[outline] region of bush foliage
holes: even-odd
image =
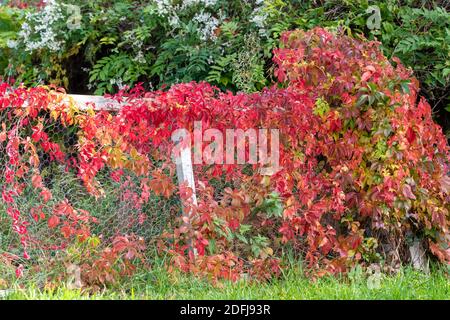
[[[18,265],[17,274],[32,273],[40,263],[71,263],[76,256],[85,284],[101,285],[133,272],[137,262],[146,263],[143,240],[136,234],[116,232],[107,235],[95,227],[103,218],[53,192],[51,184],[43,177],[41,160],[44,153],[67,173],[74,174],[87,192],[98,199],[108,196],[108,185],[113,181],[121,192],[119,199],[128,199],[128,224],[140,224],[140,218],[153,219],[146,206],[152,197],[170,198],[175,195],[183,202],[188,217],[174,219],[157,239],[156,248],[170,255],[169,270],[178,269],[210,277],[236,280],[245,275],[264,280],[278,274],[283,267],[282,254],[290,251],[305,259],[308,269],[316,275],[344,273],[354,266],[378,262],[393,267],[409,260],[408,245],[418,239],[430,254],[445,264],[449,263],[449,231],[450,189],[449,148],[440,126],[433,122],[431,108],[425,99],[418,99],[419,83],[397,59],[393,66],[379,49],[379,43],[366,41],[316,28],[308,32],[297,30],[281,34],[282,46],[274,51],[276,85],[256,93],[225,93],[205,82],[173,85],[170,89],[148,92],[140,85],[131,90],[122,90],[114,97],[124,105],[118,113],[78,109],[62,91],[43,87],[29,88],[1,84],[0,111],[9,121],[3,121],[0,142],[5,152],[3,157],[1,226],[11,225],[16,237],[1,256],[12,266]],[[175,169],[170,157],[172,147],[171,134],[177,128],[193,129],[193,121],[202,121],[203,129],[260,128],[280,129],[280,171],[271,175],[262,175],[263,164],[245,165],[195,165],[198,206],[189,201],[192,191],[185,186],[177,187],[174,179]],[[77,144],[68,145],[56,140],[49,133],[54,124],[77,131]],[[31,190],[37,195],[32,208],[26,207],[23,200]],[[43,231],[34,234],[37,223]],[[49,232],[51,237],[36,237]],[[39,264],[32,256],[41,256]],[[61,250],[75,245],[77,249]]]
[[[284,31],[298,28],[308,30],[317,26],[344,30],[355,37],[363,33],[367,39],[380,40],[383,52],[390,59],[396,56],[407,66],[413,68],[422,88],[422,93],[432,106],[438,122],[448,130],[449,87],[450,80],[449,49],[449,24],[448,1],[387,0],[374,3],[366,0],[298,1],[269,0],[243,1],[238,0],[176,1],[97,0],[84,2],[52,0],[44,8],[38,0],[36,9],[29,5],[26,18],[23,11],[1,7],[0,44],[9,61],[0,64],[4,77],[27,85],[52,84],[63,86],[71,93],[114,93],[125,85],[131,86],[142,81],[148,90],[176,83],[205,80],[225,90],[255,92],[272,82],[272,49],[277,47],[280,34]],[[79,12],[72,5],[80,6]],[[20,6],[20,0],[12,3]],[[9,40],[10,48],[4,44]]]

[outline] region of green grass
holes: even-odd
[[[365,275],[361,274],[355,276],[350,279],[340,279],[328,277],[319,279],[315,282],[304,276],[299,268],[293,268],[279,279],[266,283],[251,283],[243,280],[236,283],[222,282],[218,285],[214,285],[206,280],[180,274],[169,274],[161,268],[157,268],[147,273],[137,275],[125,285],[107,289],[91,295],[77,290],[69,290],[62,287],[55,290],[46,290],[42,291],[31,288],[13,290],[6,298],[11,299],[186,299],[190,300],[205,299],[403,299],[439,299],[450,300],[450,284],[447,274],[441,269],[434,269],[429,276],[408,268],[403,269],[397,274],[393,276],[382,276],[379,286],[375,288],[370,286]]]

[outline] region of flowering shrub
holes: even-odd
[[[45,153],[68,173],[74,174],[89,194],[99,199],[107,197],[112,190],[118,190],[118,203],[124,198],[129,207],[119,216],[130,226],[151,218],[151,210],[162,208],[157,204],[148,205],[152,198],[169,199],[175,195],[181,199],[186,214],[182,215],[178,206],[171,206],[177,215],[158,239],[157,248],[171,255],[169,267],[204,275],[212,279],[225,278],[235,280],[246,274],[254,278],[266,279],[278,274],[283,266],[283,254],[287,248],[304,257],[308,268],[320,274],[345,272],[354,265],[383,260],[389,265],[409,261],[407,247],[410,240],[419,239],[434,256],[445,264],[449,262],[449,213],[450,205],[449,149],[441,129],[431,118],[431,108],[425,100],[417,98],[418,83],[399,62],[393,67],[378,49],[378,43],[360,41],[319,28],[308,32],[294,31],[282,34],[282,47],[274,51],[275,74],[280,84],[253,94],[223,92],[204,82],[175,85],[166,91],[146,92],[140,85],[129,91],[122,90],[115,97],[123,106],[117,114],[76,109],[63,92],[44,88],[14,89],[3,83],[0,93],[0,109],[10,121],[3,123],[0,142],[5,150],[2,184],[3,205],[23,250],[23,259],[29,259],[28,248],[41,245],[52,238],[35,238],[28,230],[45,220],[44,230],[59,233],[61,241],[52,250],[89,239],[102,217],[95,217],[89,208],[78,208],[68,199],[59,199],[45,180],[40,160]],[[175,186],[175,167],[170,157],[173,146],[171,135],[178,127],[194,131],[194,121],[202,121],[202,129],[259,128],[278,129],[280,134],[280,171],[263,175],[264,164],[202,164],[194,166],[198,203],[192,203],[192,190],[185,185]],[[111,252],[132,261],[141,256],[142,244],[132,238],[118,238],[129,234],[116,229],[109,237],[101,236],[106,247],[125,243],[134,249],[105,249],[96,265],[104,266]],[[50,123],[77,130],[77,143],[68,145],[51,138],[47,129]],[[38,194],[38,207],[24,208],[22,199],[32,193]],[[105,283],[104,268],[100,268],[99,279],[86,276],[91,284]]]
[[[383,53],[389,58],[397,55],[403,64],[412,68],[421,83],[421,95],[425,96],[433,108],[435,119],[447,132],[450,124],[448,119],[450,74],[448,60],[450,41],[448,32],[450,17],[444,1],[380,1],[376,4],[369,1],[311,1],[257,0],[251,1],[229,0],[156,0],[150,1],[122,0],[103,0],[81,1],[72,0],[24,1],[8,0],[8,4],[16,9],[0,5],[0,54],[0,72],[3,78],[30,86],[43,83],[61,86],[73,93],[115,93],[125,85],[132,86],[142,81],[148,91],[175,83],[204,80],[225,90],[255,92],[272,82],[272,49],[276,47],[283,31],[295,29],[309,29],[319,26],[342,30],[354,35],[363,34],[369,39],[381,40]]]
[[[98,0],[87,2],[50,0],[36,9],[29,8],[19,31],[9,44],[12,54],[6,69],[2,68],[1,72],[5,79],[16,80],[27,85],[50,83],[78,92],[93,92],[100,94],[117,92],[124,85],[130,86],[145,80],[147,89],[184,81],[202,80],[210,75],[223,87],[232,87],[230,76],[248,73],[254,77],[239,82],[239,89],[250,88],[254,91],[264,86],[266,82],[263,73],[263,48],[259,45],[252,48],[243,36],[251,35],[260,42],[267,38],[267,34],[263,1],[225,1],[221,0],[193,1],[181,1],[163,0],[144,2],[133,0],[116,0],[112,1]],[[247,48],[256,51],[250,67],[244,65],[245,57],[239,57]],[[242,63],[235,73],[231,72],[227,65],[222,65],[225,60],[234,64]],[[222,62],[221,67],[212,68],[222,56],[230,56]],[[257,65],[259,72],[252,72]]]

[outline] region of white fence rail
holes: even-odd
[[[120,109],[123,104],[119,103],[112,99],[108,99],[101,96],[85,95],[81,95],[71,94],[70,97],[78,104],[79,108],[83,110],[87,108],[89,105],[93,105],[95,110],[99,110],[116,111]]]

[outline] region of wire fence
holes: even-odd
[[[83,236],[88,224],[90,234],[109,244],[117,236],[132,236],[143,240],[150,245],[182,211],[181,201],[177,195],[166,197],[162,195],[143,195],[143,186],[151,177],[146,174],[137,174],[125,169],[116,172],[108,167],[102,168],[95,177],[102,191],[102,197],[95,196],[86,189],[78,174],[79,170],[76,159],[79,155],[79,133],[76,125],[63,126],[52,118],[51,114],[41,111],[39,115],[40,130],[35,129],[35,123],[15,123],[14,109],[7,108],[0,111],[0,131],[3,135],[0,141],[0,185],[3,201],[0,201],[0,256],[13,258],[11,260],[23,259],[23,248],[26,241],[26,255],[38,266],[40,261],[48,263],[54,256],[68,249],[70,235]],[[121,105],[112,105],[106,100],[98,97],[84,96],[74,96],[81,110],[85,109],[86,103],[93,102],[98,110],[106,110],[113,115]],[[38,140],[34,134],[45,135],[48,145],[36,143],[35,157],[31,156],[16,163],[12,160],[15,152],[25,155],[27,137]],[[14,188],[10,188],[11,182],[6,181],[12,172],[15,176]],[[15,222],[11,229],[11,217],[14,221],[15,212],[20,214],[20,221]],[[65,211],[64,221],[57,213]],[[155,161],[154,166],[162,165]],[[177,182],[174,174],[173,183]],[[15,201],[8,201],[10,196]],[[6,132],[11,136],[5,137]]]

